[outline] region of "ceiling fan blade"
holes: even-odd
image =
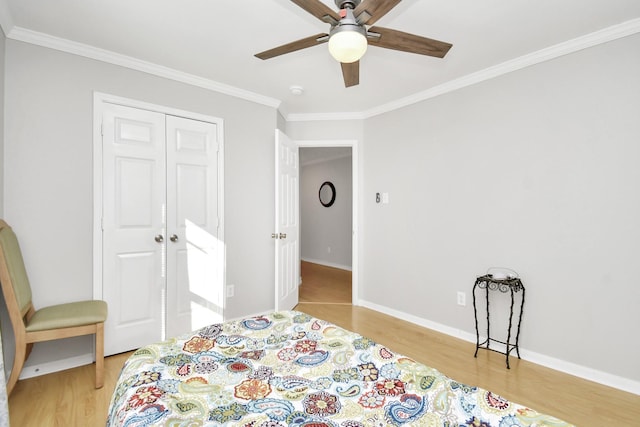
[[[398,4],[402,0],[364,0],[354,9],[354,15],[359,23],[371,25],[382,17]],[[363,12],[367,14],[363,15],[362,16]]]
[[[440,58],[444,57],[452,46],[452,44],[411,34],[396,30],[379,27],[372,27],[368,29],[370,33],[380,34],[380,37],[372,37],[368,39],[369,45],[412,53],[436,57]]]
[[[354,86],[359,84],[359,61],[351,63],[341,63],[341,65],[345,87],[349,87]]]
[[[306,11],[322,21],[332,24],[337,23],[341,19],[337,12],[336,12],[318,0],[290,0],[294,3]]]
[[[253,56],[264,60],[306,48],[318,45],[328,41],[328,34],[322,33],[302,39],[265,51],[256,54]]]

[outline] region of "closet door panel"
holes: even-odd
[[[102,126],[103,208],[102,216],[103,236],[103,298],[109,305],[109,315],[105,325],[105,354],[110,355],[134,349],[162,338],[163,312],[165,289],[165,280],[163,268],[164,246],[162,239],[155,240],[164,234],[165,168],[165,115],[112,104],[105,104]]]
[[[201,227],[207,227],[209,220],[209,207],[208,193],[216,190],[210,188],[209,181],[210,172],[206,166],[187,164],[176,164],[176,218],[178,226],[184,226],[188,221]]]
[[[217,197],[218,155],[217,126],[213,124],[167,115],[167,232],[170,237],[167,243],[167,335],[172,336],[191,331],[210,324],[222,321],[223,297],[223,287],[221,269],[219,262],[222,243],[218,241],[218,201]]]

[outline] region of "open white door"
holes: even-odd
[[[292,310],[298,303],[298,289],[300,274],[299,236],[299,167],[298,146],[281,131],[275,130],[275,169],[276,173],[275,192],[275,232],[273,236],[275,240],[275,310]]]

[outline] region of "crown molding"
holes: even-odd
[[[19,27],[13,27],[6,37],[14,40],[29,43],[120,66],[165,78],[253,102],[277,109],[282,101],[269,97],[187,73],[117,53],[61,38]]]
[[[370,118],[408,106],[540,63],[544,62],[591,47],[635,34],[640,32],[640,18],[635,19],[594,32],[482,70],[414,94],[361,112],[301,113],[288,113],[283,110],[280,100],[183,72],[102,49],[14,26],[5,0],[0,0],[0,24],[7,38],[37,45],[113,64],[206,89],[278,109],[285,119],[290,122],[360,120]]]
[[[370,118],[414,104],[503,75],[591,47],[635,34],[640,32],[640,18],[638,18],[585,35],[535,52],[482,70],[400,99],[370,109],[360,113],[347,113],[293,114],[285,116],[287,121],[359,120]]]

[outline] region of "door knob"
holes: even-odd
[[[164,240],[163,236],[160,234],[155,236],[155,241],[159,243],[162,243]]]
[[[272,233],[271,237],[274,239],[278,239],[278,234],[274,233]]]
[[[279,236],[280,239],[284,239],[288,236],[284,233],[280,233]]]
[[[178,240],[178,236],[175,234],[174,234],[170,236],[170,240],[173,242],[177,242]]]

